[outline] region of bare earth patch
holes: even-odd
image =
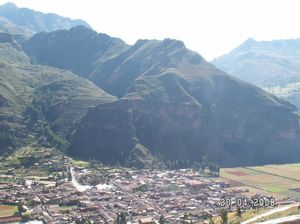
[[[250,174],[240,171],[229,171],[231,172],[226,172],[232,174],[236,176],[247,176]]]

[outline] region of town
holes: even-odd
[[[59,154],[53,155],[51,150],[36,150],[32,159],[26,158],[26,150],[22,152],[9,157],[6,161],[14,161],[17,168],[16,158],[27,165],[30,161],[33,166],[25,169],[26,174],[15,168],[11,168],[1,171],[0,204],[4,205],[19,205],[21,212],[14,214],[10,217],[0,218],[0,223],[7,223],[11,221],[32,220],[40,220],[44,223],[114,223],[120,214],[126,216],[127,223],[157,223],[161,218],[171,223],[202,223],[212,217],[219,215],[222,208],[220,204],[220,198],[233,198],[242,197],[243,192],[239,190],[233,191],[229,184],[217,178],[204,176],[196,170],[191,169],[169,170],[143,170],[113,167],[109,167],[101,165],[75,161]],[[36,175],[37,170],[42,173],[44,169],[48,169],[48,176]],[[1,167],[9,166],[2,160]],[[237,209],[233,206],[226,209]],[[251,209],[247,206],[242,209]],[[32,155],[32,151],[27,153]],[[35,176],[31,175],[35,172]]]

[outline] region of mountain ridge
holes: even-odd
[[[91,28],[89,24],[82,20],[78,19],[73,20],[69,18],[60,16],[56,14],[52,13],[44,13],[30,9],[26,8],[18,8],[14,3],[8,2],[0,6],[0,30],[14,34],[20,34],[26,39],[33,34],[38,33],[44,31],[52,31],[60,29],[68,29],[74,26],[81,25]]]
[[[299,52],[300,46],[300,39],[288,39],[286,40],[260,41],[251,40],[250,42],[246,41],[236,48],[227,54],[217,58],[213,62],[216,66],[234,76],[251,83],[259,86],[260,87],[294,103],[299,107],[299,101],[296,99],[299,91],[289,91],[289,85],[299,83],[300,79],[300,56]],[[287,95],[283,93],[287,91],[291,93]],[[282,88],[282,94],[277,90]]]
[[[0,115],[1,119],[0,126],[0,152],[3,153],[11,150],[17,147],[21,144],[26,144],[28,140],[32,141],[36,141],[49,146],[49,141],[52,141],[52,145],[62,149],[62,145],[58,146],[58,143],[66,142],[70,131],[73,125],[80,120],[89,109],[101,103],[117,100],[116,98],[106,93],[89,81],[67,71],[36,64],[32,64],[30,59],[24,52],[17,49],[8,42],[0,42],[0,84]]]
[[[54,83],[36,92],[29,118],[36,117],[35,111],[41,106],[43,120],[32,120],[33,127],[42,122],[46,122],[51,129],[49,136],[61,145],[68,144],[67,153],[72,156],[87,159],[93,158],[109,164],[135,164],[143,169],[142,161],[146,162],[145,166],[150,167],[160,159],[164,162],[169,160],[178,161],[185,166],[191,166],[205,155],[211,160],[223,166],[256,165],[269,163],[296,162],[299,152],[300,138],[299,113],[294,105],[278,98],[255,86],[227,74],[206,61],[201,55],[186,48],[182,41],[169,39],[161,40],[139,40],[133,45],[128,45],[121,40],[104,35],[80,26],[71,29],[37,34],[22,44],[23,54],[27,54],[27,61],[73,70],[82,81],[88,79],[106,92],[105,98],[108,101],[93,104],[91,108],[84,108],[79,118],[67,119],[65,111],[77,111],[65,103],[64,94],[79,93],[75,90],[80,89],[80,83],[74,85],[62,82]],[[65,124],[76,119],[64,130]],[[68,142],[57,139],[56,135]],[[93,49],[89,49],[89,44],[93,44]],[[86,60],[82,61],[82,51]],[[83,73],[80,69],[88,69]],[[92,95],[89,102],[94,100]],[[66,89],[65,93],[60,91]]]

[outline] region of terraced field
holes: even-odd
[[[283,165],[272,165],[252,167],[226,168],[221,170],[221,178],[230,183],[234,183],[233,188],[236,189],[249,189],[250,193],[254,193],[256,192],[262,194],[266,196],[271,195],[278,198],[291,197],[300,198],[300,164],[285,164]]]

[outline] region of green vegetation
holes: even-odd
[[[163,215],[161,215],[158,222],[160,224],[167,224],[168,223],[166,219]]]
[[[227,224],[228,222],[228,212],[224,209],[222,209],[221,212],[221,216],[222,222],[223,224]]]
[[[130,167],[134,167],[140,169],[160,169],[165,168],[165,164],[163,160],[160,156],[161,155],[153,156],[149,150],[142,145],[138,143],[137,143],[130,153],[127,160],[125,161],[125,165]]]
[[[227,219],[228,217],[227,223],[232,224],[239,224],[243,221],[247,220],[253,217],[261,214],[269,210],[267,209],[263,209],[263,208],[259,210],[255,209],[243,211],[242,215],[240,218],[237,213],[238,212],[227,212]],[[212,217],[214,218],[208,220],[208,222],[211,222],[215,224],[223,224],[223,219],[222,221],[221,213],[220,216],[216,217]],[[224,212],[224,217],[226,220],[225,214]]]
[[[60,205],[60,210],[64,212],[66,212],[77,208],[79,206],[73,205],[62,205],[61,207]]]
[[[21,146],[32,144],[44,147],[52,147],[80,159],[96,159],[105,164],[113,165],[117,164],[152,169],[167,168],[174,169],[192,167],[197,161],[203,173],[215,176],[219,175],[219,165],[234,166],[278,161],[278,157],[291,162],[299,156],[300,135],[299,116],[294,106],[265,92],[260,89],[229,76],[204,60],[200,55],[186,48],[183,42],[171,39],[159,40],[141,40],[130,47],[120,39],[101,34],[80,25],[67,31],[46,32],[35,35],[20,46],[11,34],[2,34],[0,45],[0,130],[1,134],[0,153],[10,152]],[[205,163],[200,159],[205,153],[215,163]],[[68,49],[62,48],[68,42]],[[57,68],[70,70],[68,72]]]
[[[31,144],[34,142],[42,146],[51,146],[66,152],[68,145],[66,137],[70,132],[74,121],[81,119],[88,109],[100,103],[113,101],[115,98],[105,93],[100,89],[88,81],[68,72],[44,66],[30,64],[30,60],[24,53],[16,50],[10,43],[0,43],[0,64],[2,65],[0,73],[0,153],[10,152],[23,145]]]
[[[9,182],[17,182],[21,183],[24,182],[24,176],[31,177],[32,179],[36,179],[52,177],[56,179],[64,178],[64,173],[66,173],[65,160],[64,155],[55,149],[51,149],[39,147],[26,146],[15,151],[10,155],[1,161],[2,166],[5,170],[2,174],[11,175],[14,177],[2,177],[0,181]]]
[[[189,160],[183,160],[178,159],[174,160],[167,160],[164,162],[167,168],[172,170],[173,169],[178,169],[187,168],[192,166],[192,162]]]
[[[44,129],[44,133],[46,138],[51,145],[56,148],[63,152],[66,152],[69,144],[68,144],[67,140],[64,139],[58,135],[54,133],[50,127],[48,126]]]
[[[264,221],[266,221],[279,218],[289,216],[295,215],[299,215],[300,213],[299,207],[297,206],[295,206],[287,210],[280,212],[275,213],[271,215],[263,217],[264,218],[259,219],[254,222],[250,223],[252,224],[257,223]]]
[[[263,195],[271,195],[276,198],[280,198],[291,197],[300,198],[300,193],[298,189],[300,189],[300,178],[299,173],[300,167],[295,164],[284,164],[280,165],[272,165],[249,167],[243,167],[229,168],[221,169],[221,178],[225,178],[227,180],[234,181],[234,184],[238,184],[237,189],[241,188],[250,190],[253,194],[257,193]]]
[[[265,189],[270,192],[278,193],[286,191],[287,190],[283,188],[278,186],[268,186],[270,187],[266,187]]]
[[[257,41],[252,39],[249,39],[243,43],[238,47],[229,53],[218,58],[213,61],[214,64],[225,71],[241,79],[261,87],[267,91],[277,96],[290,101],[299,107],[300,105],[299,95],[300,85],[300,78],[299,73],[300,69],[299,56],[296,52],[299,50],[299,39],[289,40]]]
[[[237,215],[240,219],[242,216],[242,212],[240,207],[237,207]]]
[[[126,218],[126,214],[123,212],[121,212],[117,214],[117,218],[115,222],[113,223],[116,224],[126,224],[127,223]]]
[[[149,186],[146,184],[142,184],[138,186],[137,187],[132,189],[133,192],[147,192],[149,190]]]
[[[220,175],[220,166],[213,162],[211,162],[209,161],[207,156],[205,154],[202,158],[201,162],[197,162],[194,164],[194,168],[197,169],[199,169],[199,172],[203,174],[208,174],[216,177]]]
[[[32,215],[30,214],[32,213],[27,212],[23,214],[22,215],[23,221],[28,221],[33,219]]]

